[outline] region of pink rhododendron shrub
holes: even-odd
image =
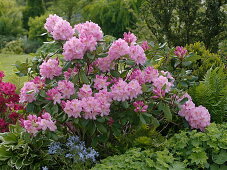
[[[25,83],[20,94],[20,102],[26,105],[26,109],[30,114],[22,123],[27,132],[36,135],[40,131],[64,129],[64,132],[68,132],[82,136],[89,144],[96,140],[102,143],[112,138],[114,140],[118,133],[125,132],[123,133],[131,132],[142,124],[147,124],[156,128],[165,128],[170,124],[178,125],[180,118],[184,117],[192,128],[196,128],[202,130],[209,124],[209,114],[202,106],[196,107],[189,101],[183,103],[178,110],[178,103],[182,100],[177,97],[182,93],[176,86],[175,77],[169,72],[165,70],[158,70],[148,62],[147,52],[150,47],[146,41],[139,43],[137,37],[132,33],[124,33],[123,37],[116,40],[108,41],[108,36],[104,36],[102,30],[97,24],[90,22],[81,23],[73,26],[73,32],[68,22],[55,15],[50,15],[44,26],[56,42],[61,44],[61,48],[52,55],[41,56],[37,67],[38,71],[33,69],[31,73],[34,78],[30,81]],[[179,52],[179,56],[184,54]],[[179,110],[179,116],[176,114]]]

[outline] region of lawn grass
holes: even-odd
[[[15,66],[12,65],[15,64],[16,61],[22,61],[20,62],[26,61],[27,57],[30,61],[33,57],[30,55],[24,55],[6,54],[0,54],[0,71],[4,71],[5,76],[3,80],[3,81],[8,82],[10,82],[16,85],[18,90],[22,87],[24,82],[28,80],[28,78],[26,77],[19,77],[14,73],[16,70]]]

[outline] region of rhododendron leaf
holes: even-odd
[[[143,123],[141,124],[146,124],[146,122],[142,114],[140,114],[139,119],[140,117],[140,121]]]
[[[58,105],[56,104],[52,106],[54,107],[51,108],[52,112],[50,113],[56,114],[54,113],[58,113]]]
[[[79,76],[80,74],[80,79],[83,83],[87,84],[91,83],[90,82],[86,75],[84,71],[80,71]]]
[[[105,134],[106,132],[107,134],[107,129],[104,125],[100,124],[97,124],[97,128],[100,132]]]
[[[128,72],[129,71],[123,71],[120,76],[121,78],[125,78],[127,76]]]
[[[172,121],[172,114],[168,105],[166,103],[163,107],[164,114],[165,118],[169,121]]]
[[[182,63],[183,66],[188,66],[192,64],[192,61],[185,61],[183,62]]]
[[[68,67],[69,69],[71,65],[72,67],[72,63],[73,62],[70,61],[66,62],[66,63],[63,68],[63,71],[67,71],[68,69]]]
[[[86,56],[88,56],[86,57],[92,60],[96,57],[95,56],[89,53],[88,52]]]
[[[185,104],[188,100],[188,98],[186,97],[182,99],[182,100],[178,103],[182,105]]]
[[[127,60],[124,62],[128,65],[135,65],[135,61],[131,60]]]
[[[147,92],[148,90],[148,89],[147,85],[143,84],[142,85],[142,90],[143,92]]]
[[[113,77],[117,77],[117,78],[121,76],[119,72],[115,70],[111,70],[110,72]]]
[[[41,97],[46,98],[47,96],[45,91],[44,90],[40,90],[40,93],[39,93]]]
[[[128,102],[127,101],[123,101],[125,102],[122,102],[122,106],[127,109],[129,106]]]
[[[82,119],[80,121],[81,126],[84,128],[86,127],[89,121],[90,120]]]
[[[180,61],[178,60],[174,63],[174,67],[177,67],[180,63]]]
[[[103,117],[99,117],[101,118],[97,118],[97,121],[101,123],[104,123],[105,122],[105,118]]]
[[[26,107],[26,111],[29,112],[34,112],[35,105],[32,103],[28,103]]]
[[[107,57],[107,53],[102,53],[98,54],[98,57],[101,58]]]
[[[152,117],[152,115],[147,113],[143,113],[144,115],[148,117]]]
[[[151,120],[151,122],[154,127],[157,128],[160,124],[158,120],[154,117],[152,115]]]

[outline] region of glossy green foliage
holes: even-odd
[[[223,121],[227,121],[227,75],[223,67],[216,67],[218,68],[208,70],[208,71],[204,77],[204,80],[200,82],[200,84],[191,88],[190,87],[189,93],[192,97],[196,105],[202,105],[208,109],[211,115],[211,119],[216,122],[222,123]]]

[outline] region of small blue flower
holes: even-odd
[[[48,153],[50,154],[54,154],[62,152],[61,151],[61,143],[59,142],[52,142],[50,146],[49,147]]]
[[[70,147],[80,142],[79,137],[77,136],[70,136],[67,140],[66,146]]]
[[[48,170],[47,166],[43,167],[42,166],[42,170]]]
[[[68,153],[64,156],[67,158],[73,158],[75,156],[73,154],[69,153]]]

